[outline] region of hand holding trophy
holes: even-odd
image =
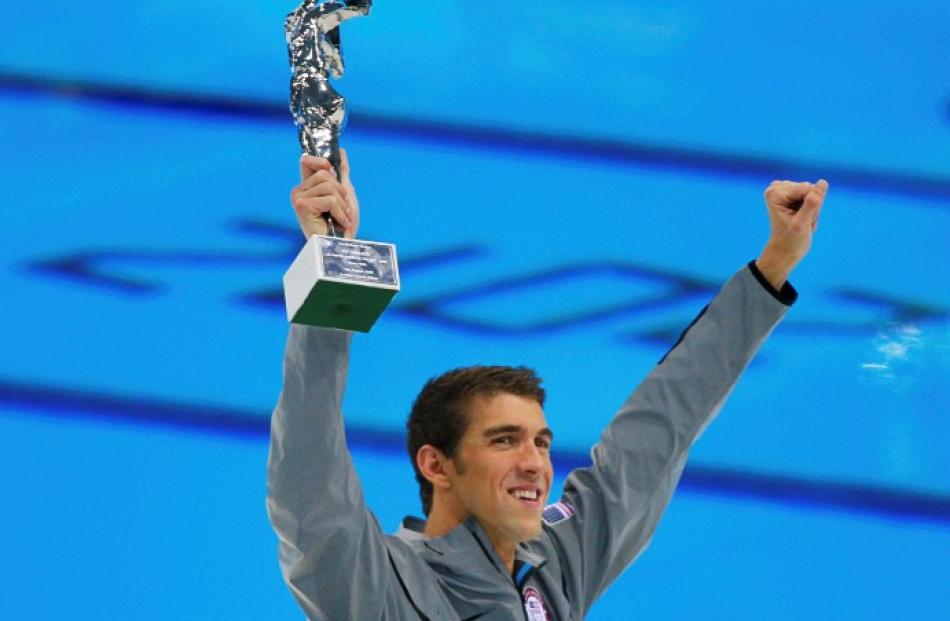
[[[340,189],[340,197],[326,196],[329,208],[324,210],[326,235],[313,234],[284,276],[284,289],[288,318],[290,322],[368,332],[400,287],[395,248],[392,244],[346,239],[343,233],[356,233],[355,193],[349,183],[347,166],[338,143],[345,118],[345,99],[330,85],[330,77],[342,77],[343,67],[339,29],[341,23],[352,17],[368,14],[372,0],[306,0],[286,18],[285,29],[292,72],[290,105],[304,156],[301,160],[302,187],[315,190],[318,184],[333,180],[343,183],[329,184]],[[325,227],[303,227],[309,233]]]
[[[341,148],[340,180],[329,160],[305,154],[300,158],[300,175],[301,183],[292,189],[290,201],[296,213],[299,225],[307,240],[313,235],[329,235],[331,223],[342,228],[343,236],[350,239],[357,235],[360,217],[358,200],[355,189],[349,178],[349,166],[345,150]]]

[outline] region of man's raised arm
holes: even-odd
[[[349,332],[292,325],[284,359],[284,386],[271,423],[271,441],[268,468],[268,514],[279,538],[280,562],[284,577],[307,616],[314,619],[381,619],[392,589],[392,573],[384,538],[375,518],[369,512],[345,442],[341,406],[347,377],[350,336]],[[327,161],[307,156],[301,160],[302,183],[292,192],[292,201],[305,236],[326,231],[322,214],[329,211],[351,238],[357,229],[359,213],[344,154],[343,183],[338,183]]]
[[[560,554],[568,597],[580,619],[595,600],[647,545],[682,473],[689,449],[708,424],[713,420],[750,360],[798,295],[786,281],[793,268],[808,252],[827,189],[827,182],[811,183],[774,182],[765,193],[772,234],[761,255],[731,278],[620,409],[592,451],[592,466],[573,471],[565,483],[562,503],[546,511],[547,530]]]

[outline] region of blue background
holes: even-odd
[[[356,338],[346,413],[355,459],[371,504],[388,530],[418,507],[401,433],[411,399],[426,378],[449,367],[479,362],[530,364],[545,377],[560,473],[580,463],[610,415],[728,276],[758,254],[769,232],[761,195],[770,179],[829,179],[831,190],[813,252],[792,277],[802,298],[750,367],[717,421],[696,446],[680,489],[650,548],[599,603],[589,618],[934,618],[948,616],[947,577],[950,573],[950,277],[950,10],[941,3],[796,3],[780,11],[758,3],[734,2],[697,7],[681,2],[486,2],[383,3],[343,28],[347,73],[336,87],[348,97],[351,115],[345,138],[363,208],[362,238],[395,242],[401,258],[403,289],[371,335]],[[292,3],[26,5],[0,1],[0,292],[0,459],[3,501],[0,618],[300,618],[282,581],[264,508],[267,418],[279,391],[281,351],[286,333],[279,279],[303,242],[286,199],[296,181],[298,145],[286,106],[289,73],[281,23]]]

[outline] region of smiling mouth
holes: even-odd
[[[520,502],[529,506],[537,506],[540,504],[541,494],[539,490],[535,489],[531,489],[516,488],[507,491],[511,496]]]

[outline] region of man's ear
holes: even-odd
[[[452,466],[449,460],[442,451],[427,443],[418,449],[416,456],[416,464],[423,477],[431,483],[434,488],[446,490],[451,488],[451,481],[449,474],[452,470]]]

